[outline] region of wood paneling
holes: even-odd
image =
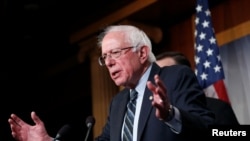
[[[216,34],[217,41],[219,46],[221,46],[230,42],[238,39],[245,36],[250,34],[250,20],[248,21],[247,21],[234,27]]]
[[[111,14],[96,22],[83,29],[79,30],[80,31],[75,33],[70,37],[70,41],[72,44],[80,41],[81,40],[86,38],[87,37],[92,35],[97,32],[102,28],[110,24],[116,23],[117,22],[140,10],[156,2],[158,0],[136,0],[130,4]]]

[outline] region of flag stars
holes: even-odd
[[[209,27],[209,22],[205,20],[202,24],[203,26],[203,28]]]
[[[195,24],[198,25],[200,20],[198,17],[195,19]]]
[[[197,49],[198,52],[201,52],[203,49],[203,45],[199,44],[196,49]]]
[[[206,34],[202,32],[201,33],[199,36],[201,41],[202,40],[206,38]]]
[[[221,68],[220,66],[216,65],[214,68],[215,72],[220,72]]]
[[[212,37],[209,39],[210,43],[211,44],[216,44],[216,39],[213,37]]]
[[[196,29],[195,27],[195,41],[194,52],[195,50],[194,62],[196,66],[194,71],[201,86],[204,89],[211,85],[215,82],[219,80],[224,79],[224,75],[223,68],[221,60],[219,53],[219,48],[217,44],[217,40],[214,33],[215,33],[214,29],[212,26],[211,16],[211,12],[208,6],[207,0],[197,0],[197,4],[195,8],[196,12],[196,16],[194,20]]]
[[[200,76],[202,80],[207,80],[207,76],[209,76],[203,72]]]
[[[211,14],[210,10],[208,8],[205,12],[206,16],[210,16]]]
[[[209,68],[211,63],[210,62],[206,60],[203,64],[205,68]]]
[[[198,71],[199,70],[195,69],[195,75],[198,76]]]
[[[200,63],[200,57],[196,56],[195,57],[195,63],[198,64]]]
[[[202,11],[202,6],[201,5],[197,5],[196,9],[197,13]]]
[[[213,54],[213,50],[210,49],[210,48],[206,51],[207,55],[208,56],[212,56]]]

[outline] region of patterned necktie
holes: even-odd
[[[132,90],[130,94],[130,100],[127,105],[127,111],[124,124],[123,133],[123,141],[132,141],[133,139],[133,129],[134,117],[136,106],[136,102],[137,94],[139,94],[135,91],[137,90]]]

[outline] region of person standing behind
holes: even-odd
[[[215,124],[218,125],[231,125],[235,126],[239,125],[239,123],[235,114],[230,104],[219,99],[214,98],[210,97],[206,97],[206,100],[208,108],[212,110],[213,113],[214,111],[215,117]],[[184,65],[191,68],[191,64],[190,62],[185,55],[179,52],[174,52],[174,51],[172,52],[165,52],[160,54],[156,56],[157,61],[155,62],[161,67],[175,65]]]
[[[101,55],[99,58],[99,64],[107,68],[112,79],[116,85],[125,87],[111,100],[107,121],[100,136],[96,137],[94,141],[126,141],[125,137],[132,135],[130,141],[183,141],[192,140],[200,136],[199,132],[204,133],[214,122],[214,114],[205,106],[205,95],[198,82],[194,73],[190,68],[183,66],[174,66],[161,68],[155,63],[156,59],[153,53],[150,40],[145,32],[134,26],[128,25],[114,25],[106,28],[98,37],[98,44],[101,50]],[[18,140],[25,141],[50,141],[53,139],[47,132],[41,119],[32,111],[31,116],[36,125],[29,125],[16,115],[12,114],[8,121],[10,125],[13,137]],[[137,96],[135,100],[131,100],[134,106],[131,111],[126,105],[130,100],[130,91],[137,91]],[[126,115],[134,118],[134,122],[130,119],[132,130],[130,134],[126,134],[129,128],[126,123]],[[134,109],[136,112],[132,115]]]

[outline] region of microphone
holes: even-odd
[[[63,141],[68,135],[71,127],[67,124],[65,125],[61,128],[60,129],[57,134],[53,141]]]
[[[95,123],[95,118],[92,116],[88,116],[86,120],[86,125],[88,128],[87,135],[86,133],[85,141],[87,141],[89,134],[91,130]]]

